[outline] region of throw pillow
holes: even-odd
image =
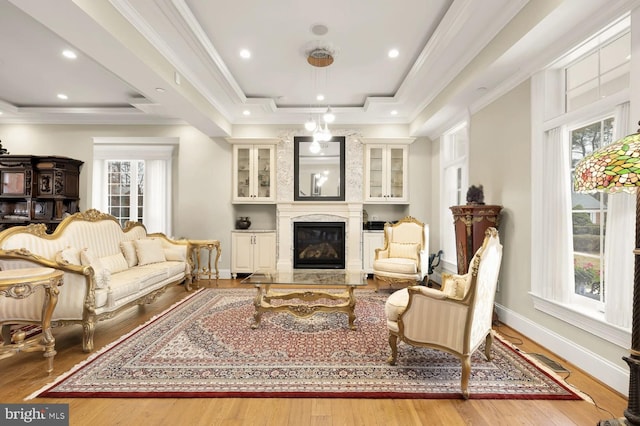
[[[107,256],[100,258],[100,261],[105,269],[109,270],[111,274],[123,271],[129,268],[128,263],[124,257],[123,253],[120,252],[113,255]]]
[[[133,241],[122,241],[120,244],[121,249],[129,267],[137,266],[138,260],[135,246]]]
[[[136,252],[138,259],[138,265],[144,265],[154,263],[162,262],[166,261],[164,250],[160,241],[156,239],[141,239],[133,241],[136,248]]]
[[[420,245],[417,243],[399,243],[391,242],[389,248],[389,257],[394,258],[407,258],[411,259],[418,260],[418,254]]]
[[[63,249],[56,253],[56,262],[61,263],[67,263],[71,265],[81,265],[80,250],[72,247],[68,247]]]
[[[90,266],[94,268],[95,283],[97,288],[100,289],[105,288],[109,286],[110,280],[111,275],[109,270],[105,268],[100,259],[91,248],[85,248],[80,251],[80,257],[82,265]]]
[[[185,261],[186,259],[186,250],[184,249],[173,247],[166,247],[168,248],[164,248],[164,254],[167,261]]]
[[[457,300],[461,300],[465,297],[469,287],[470,283],[470,274],[460,275],[455,275],[444,273],[442,275],[442,291],[449,297]]]

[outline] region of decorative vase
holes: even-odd
[[[247,229],[251,226],[251,222],[249,217],[239,217],[236,222],[236,229]]]

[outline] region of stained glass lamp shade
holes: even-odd
[[[630,374],[628,406],[624,413],[624,418],[600,421],[600,425],[640,425],[640,248],[640,193],[637,189],[640,185],[640,131],[595,151],[591,155],[584,158],[576,165],[574,172],[574,191],[579,192],[613,192],[626,191],[636,193],[636,215],[634,288],[630,356],[622,358],[629,364]]]

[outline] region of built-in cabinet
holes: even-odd
[[[375,203],[408,203],[408,144],[365,144],[365,166],[364,201]]]
[[[233,231],[231,234],[231,276],[235,279],[239,273],[252,273],[258,270],[275,270],[276,266],[276,231],[247,231]]]
[[[5,229],[12,226],[34,223],[44,223],[47,227],[47,231],[52,232],[66,215],[78,212],[79,196],[79,177],[82,161],[65,157],[53,156],[5,155],[0,157],[0,229]]]
[[[363,231],[362,235],[363,271],[368,274],[373,274],[373,264],[375,256],[375,250],[384,247],[384,231]]]
[[[233,203],[275,203],[275,145],[258,145],[236,144],[233,151]]]

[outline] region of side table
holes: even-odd
[[[193,281],[198,281],[201,279],[213,279],[218,280],[219,278],[218,262],[221,255],[221,249],[219,240],[188,240],[188,257],[192,267]],[[201,253],[204,250],[208,252],[207,263],[202,262]],[[215,250],[215,261],[213,258],[213,253]],[[213,268],[212,265],[212,259],[213,261]]]
[[[53,359],[56,354],[55,347],[55,341],[51,329],[51,318],[57,302],[59,293],[59,286],[63,284],[63,272],[52,268],[27,268],[23,269],[6,270],[0,271],[0,295],[15,299],[26,299],[38,294],[41,287],[44,292],[40,323],[42,334],[25,339],[26,335],[25,331],[17,331],[11,335],[10,331],[11,323],[5,323],[8,319],[1,319],[3,344],[0,348],[0,359],[7,358],[21,352],[44,351],[44,356],[47,360],[47,372],[50,373],[53,369]],[[28,323],[26,319],[12,323]],[[33,322],[37,322],[34,318]]]

